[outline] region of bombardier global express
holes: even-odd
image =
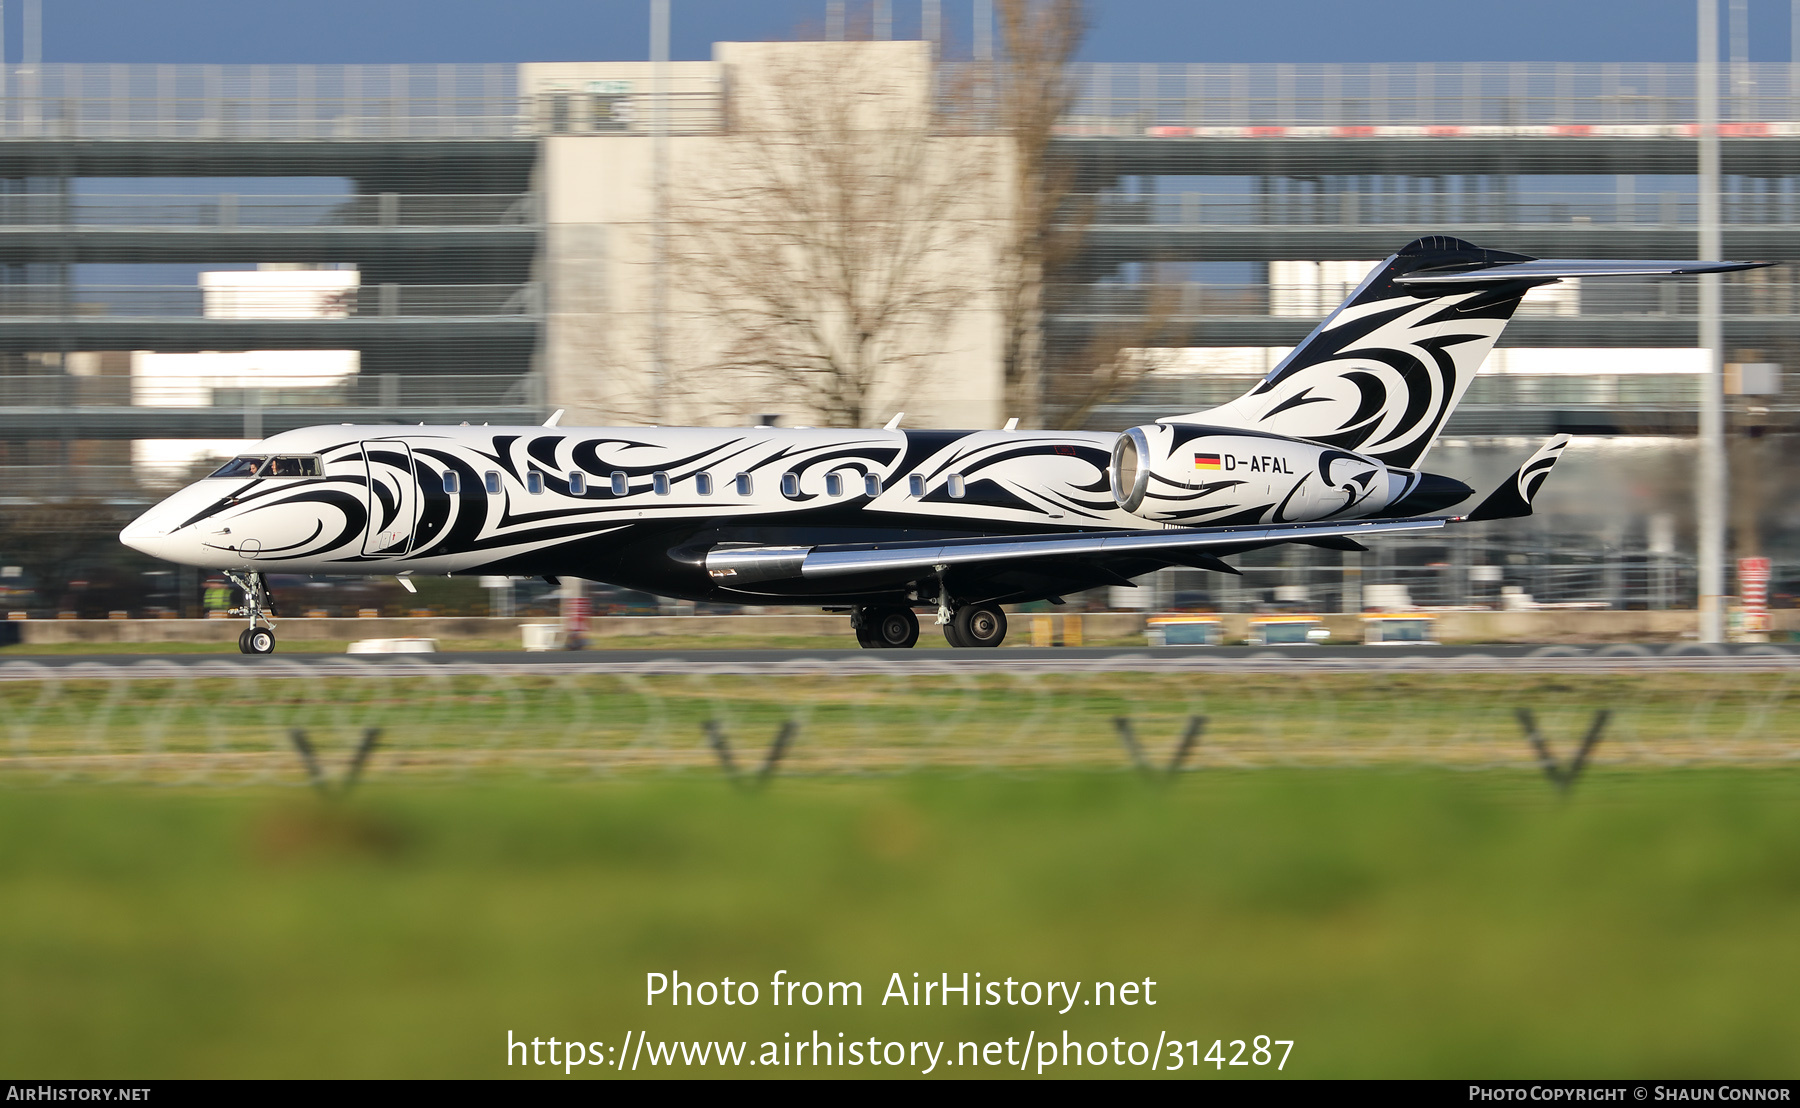
[[[1467,515],[1442,515],[1474,490],[1418,467],[1526,292],[1564,278],[1683,275],[1753,268],[1758,262],[1540,260],[1434,235],[1414,241],[1376,267],[1351,296],[1247,394],[1223,406],[1113,433],[1015,430],[937,431],[758,428],[317,426],[277,434],[151,509],[121,532],[123,543],[164,560],[226,572],[244,593],[242,651],[267,655],[275,643],[266,573],[391,575],[480,574],[586,578],[675,598],[747,604],[805,603],[850,609],[857,640],[867,648],[910,648],[920,633],[915,608],[933,610],[951,646],[997,647],[1007,633],[1002,604],[1044,600],[1177,565],[1236,573],[1223,557],[1286,542],[1355,551],[1368,536],[1524,515],[1568,439],[1553,438]]]

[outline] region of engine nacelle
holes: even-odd
[[[1409,497],[1427,476],[1416,471],[1392,468],[1373,458],[1313,442],[1260,433],[1191,424],[1149,424],[1126,430],[1115,446],[1110,468],[1112,494],[1121,508],[1147,520],[1164,524],[1279,523],[1365,517]]]

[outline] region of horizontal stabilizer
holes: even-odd
[[[1546,282],[1568,278],[1626,276],[1675,276],[1730,272],[1770,266],[1777,263],[1756,261],[1531,259],[1510,264],[1463,266],[1418,270],[1394,277],[1395,284],[1406,286],[1468,285],[1512,281]]]
[[[1468,521],[1496,520],[1528,516],[1532,514],[1532,501],[1571,439],[1568,435],[1558,435],[1549,440],[1464,519]]]

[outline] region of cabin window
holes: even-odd
[[[230,460],[209,476],[216,478],[245,478],[254,476],[257,470],[266,460],[266,456],[240,456]]]
[[[663,496],[670,495],[670,481],[668,475],[664,472],[654,472],[653,477],[653,488],[656,495]]]
[[[629,481],[626,472],[616,470],[611,472],[610,477],[611,492],[615,496],[622,497],[627,495],[629,491]]]
[[[585,473],[578,471],[571,471],[568,476],[569,491],[571,495],[584,495],[586,491],[586,482]]]
[[[827,495],[831,497],[839,497],[843,495],[843,480],[841,475],[835,472],[827,474],[825,481]]]
[[[543,475],[536,470],[527,472],[526,481],[527,492],[534,495],[541,494],[543,490]]]
[[[798,474],[792,471],[783,474],[781,481],[781,491],[785,497],[798,497],[800,493],[800,478]]]
[[[869,474],[864,477],[864,494],[870,498],[878,497],[882,491],[881,480],[879,476],[874,474]]]
[[[956,499],[964,499],[965,487],[963,475],[954,473],[947,477],[947,489],[950,497]]]
[[[735,479],[736,490],[738,495],[748,497],[753,495],[753,485],[751,473],[738,473]]]
[[[914,474],[909,476],[909,490],[911,497],[920,498],[924,497],[926,490],[924,475]]]
[[[702,471],[695,476],[695,490],[698,495],[710,497],[713,493],[713,483],[712,474]]]
[[[458,492],[458,474],[454,471],[445,471],[442,476],[442,487],[445,494],[454,495]]]
[[[485,471],[484,480],[486,490],[489,495],[500,495],[502,487],[500,474],[496,471]]]

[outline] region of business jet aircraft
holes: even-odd
[[[1369,536],[1524,515],[1568,439],[1554,437],[1469,514],[1435,515],[1473,495],[1467,484],[1417,468],[1525,293],[1563,278],[1727,272],[1769,263],[1541,260],[1426,236],[1388,258],[1268,376],[1235,402],[1116,433],[1014,430],[926,431],[830,429],[324,426],[279,433],[148,511],[120,534],[124,544],[169,561],[223,571],[245,592],[243,652],[267,655],[275,646],[266,572],[391,575],[482,574],[587,578],[675,598],[757,604],[803,602],[850,609],[858,642],[869,648],[911,648],[920,633],[915,607],[932,607],[953,647],[998,647],[1007,632],[1001,604],[1049,599],[1176,565],[1236,573],[1223,556],[1287,542],[1356,551]]]

